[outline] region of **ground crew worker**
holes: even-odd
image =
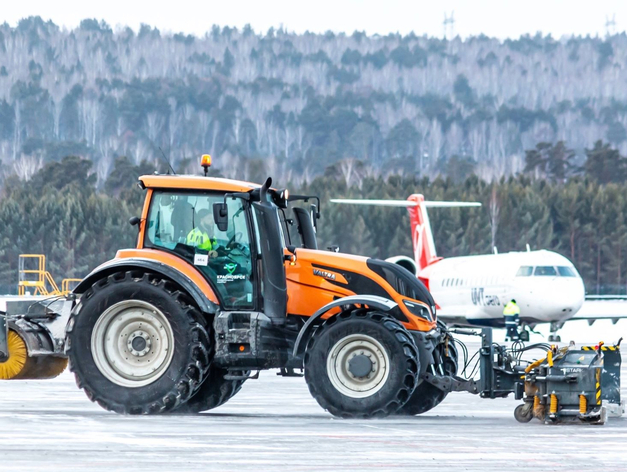
[[[513,341],[519,340],[519,334],[518,332],[520,309],[513,298],[511,301],[506,304],[503,310],[503,314],[505,321],[505,326],[507,330],[506,339],[508,338]]]
[[[186,245],[193,246],[199,249],[209,251],[210,257],[217,257],[217,254],[215,250],[217,247],[217,241],[214,237],[214,222],[212,212],[207,209],[202,209],[197,212],[197,227],[193,228],[188,234],[186,240]]]

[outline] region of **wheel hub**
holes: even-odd
[[[138,300],[128,300],[109,307],[98,319],[93,329],[91,342],[93,360],[100,371],[108,380],[125,387],[139,387],[147,385],[155,381],[165,373],[172,359],[174,348],[174,337],[172,328],[166,316],[154,306],[146,302]]]
[[[145,355],[149,352],[152,345],[150,338],[147,334],[141,331],[136,331],[129,336],[128,347],[132,355],[139,357],[141,357]]]
[[[359,354],[352,357],[349,361],[348,371],[356,378],[366,377],[373,372],[373,363],[371,360],[371,355],[367,355],[362,352]]]
[[[366,398],[378,392],[385,384],[388,378],[390,361],[387,351],[379,341],[373,337],[361,334],[353,334],[340,339],[329,351],[327,359],[327,374],[332,385],[341,393],[351,398]]]

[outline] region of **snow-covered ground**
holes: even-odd
[[[123,471],[127,472],[196,470],[203,471],[352,471],[373,470],[504,471],[516,470],[553,471],[627,470],[627,418],[611,418],[605,426],[570,425],[546,426],[536,421],[521,425],[514,420],[513,411],[518,402],[513,399],[485,400],[466,393],[451,393],[440,406],[425,415],[409,418],[397,417],[369,421],[336,419],[321,409],[311,397],[303,378],[279,378],[274,372],[262,372],[260,379],[248,381],[238,395],[225,405],[211,412],[195,416],[127,417],[107,412],[89,401],[68,372],[51,381],[8,381],[0,384],[0,471]],[[563,331],[562,339],[593,343],[599,340],[609,343],[617,340],[627,323],[599,322],[589,329],[585,323]],[[627,386],[627,359],[623,356],[623,385]],[[622,387],[623,398],[627,398],[627,388]]]

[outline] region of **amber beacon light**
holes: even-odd
[[[211,165],[212,157],[208,154],[204,154],[201,158],[201,166],[203,167],[205,176],[207,176],[208,172],[208,170]]]

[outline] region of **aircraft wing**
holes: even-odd
[[[596,321],[601,320],[611,320],[614,324],[623,319],[627,319],[627,297],[613,296],[588,296],[581,309],[572,317],[564,321],[585,320],[591,325]]]

